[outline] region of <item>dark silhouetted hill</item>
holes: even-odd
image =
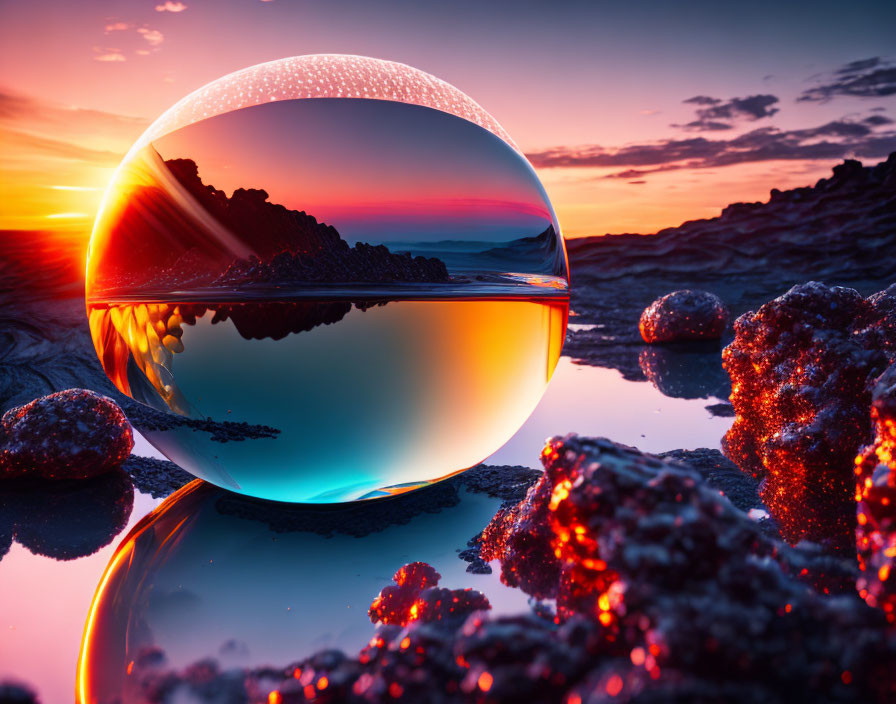
[[[387,247],[358,243],[352,248],[332,226],[319,222],[311,215],[268,202],[268,193],[260,189],[237,189],[229,198],[224,192],[202,182],[196,163],[189,159],[157,160],[155,168],[173,181],[142,186],[133,191],[110,238],[109,250],[105,254],[100,289],[178,289],[226,285],[230,287],[251,284],[295,285],[316,282],[334,283],[445,282],[450,279],[445,265],[437,259],[393,253]]]

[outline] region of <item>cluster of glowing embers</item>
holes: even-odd
[[[896,623],[896,366],[890,368],[878,381],[873,392],[872,417],[876,433],[875,441],[866,447],[856,458],[855,472],[857,479],[856,499],[858,503],[857,522],[857,534],[858,556],[862,573],[857,582],[859,593],[870,605],[883,609],[891,623]]]
[[[738,415],[725,440],[726,452],[733,460],[762,480],[761,495],[788,543],[806,540],[823,543],[848,557],[852,555],[857,541],[862,574],[859,591],[870,604],[881,606],[893,621],[896,578],[889,571],[896,554],[896,524],[892,506],[896,467],[892,455],[892,385],[885,382],[894,372],[888,371],[874,390],[878,378],[896,359],[896,285],[865,299],[852,289],[827,286],[814,282],[794,287],[784,295],[741,317],[735,324],[735,340],[724,352],[724,364],[732,379],[732,402]],[[877,434],[873,444],[863,450],[875,429]]]
[[[394,585],[386,586],[371,604],[369,615],[373,623],[404,626],[413,621],[431,622],[461,616],[466,616],[478,610],[489,610],[491,606],[487,598],[478,591],[470,589],[457,589],[453,590],[437,587],[441,576],[432,566],[422,562],[414,562],[401,567],[393,577]]]

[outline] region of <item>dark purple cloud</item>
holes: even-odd
[[[836,160],[848,157],[881,158],[896,150],[896,130],[877,131],[868,123],[842,119],[811,128],[784,130],[773,127],[762,127],[729,139],[710,139],[703,136],[627,145],[617,148],[590,145],[558,147],[528,154],[530,161],[537,167],[618,167],[622,170],[606,178],[636,179],[650,173],[682,169],[699,169],[776,160]]]
[[[733,98],[726,102],[717,103],[697,110],[697,115],[703,119],[734,119],[743,118],[754,120],[771,116],[778,112],[778,108],[770,107],[780,101],[776,96],[768,94],[759,94],[740,98]]]
[[[682,101],[686,104],[691,104],[700,106],[696,111],[697,119],[685,124],[677,124],[671,125],[688,131],[700,132],[707,131],[719,131],[733,128],[733,122],[742,120],[753,121],[766,117],[770,117],[779,112],[778,108],[772,106],[779,102],[779,98],[769,94],[758,94],[750,96],[732,98],[726,101],[721,99],[703,95],[698,95]]]
[[[702,106],[711,105],[717,105],[723,101],[720,99],[702,95],[698,95],[691,98],[684,100],[683,103],[689,104],[704,105]]]
[[[733,128],[732,124],[708,120],[697,120],[684,124],[672,125],[687,131],[719,131],[728,130]]]
[[[879,57],[850,62],[833,73],[821,78],[817,85],[804,91],[796,100],[805,102],[826,102],[837,96],[849,96],[867,98],[877,98],[896,94],[896,65]]]

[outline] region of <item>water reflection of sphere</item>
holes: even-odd
[[[120,390],[158,412],[140,430],[167,456],[197,476],[241,493],[285,501],[338,502],[404,491],[470,467],[488,456],[513,434],[537,404],[556,365],[565,332],[568,308],[568,270],[563,242],[552,207],[533,169],[497,122],[470,98],[438,79],[401,64],[359,57],[309,56],[266,63],[224,77],[186,97],[158,119],[130,150],[109,187],[91,239],[87,276],[88,311],[94,344],[105,370]]]
[[[332,647],[355,656],[375,632],[367,609],[398,567],[417,560],[433,565],[446,588],[470,587],[486,594],[495,613],[513,613],[525,609],[527,595],[500,584],[499,574],[470,574],[457,552],[488,523],[501,502],[456,478],[414,493],[379,501],[333,507],[302,507],[264,502],[230,493],[203,482],[194,482],[176,493],[139,524],[117,549],[102,579],[89,612],[79,663],[77,700],[83,704],[143,701],[144,688],[210,657],[224,669],[282,665]]]

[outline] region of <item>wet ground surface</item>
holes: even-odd
[[[498,614],[524,613],[533,606],[524,592],[501,585],[497,569],[470,561],[468,541],[479,533],[504,500],[494,477],[512,477],[521,486],[533,476],[518,466],[536,468],[546,437],[571,432],[604,437],[654,453],[673,451],[672,458],[686,460],[753,517],[764,516],[754,490],[714,453],[731,423],[730,384],[721,364],[721,347],[730,340],[730,330],[717,345],[646,347],[640,340],[636,324],[643,308],[660,295],[688,286],[717,293],[736,316],[782,293],[792,285],[812,278],[856,287],[864,296],[884,288],[896,277],[891,251],[896,231],[891,185],[896,161],[886,171],[874,176],[851,167],[813,191],[784,193],[769,207],[734,206],[720,219],[683,225],[648,239],[631,236],[570,243],[574,294],[569,337],[552,383],[537,409],[519,431],[485,462],[495,468],[468,485],[459,480],[399,499],[403,520],[373,532],[362,528],[382,522],[366,508],[348,532],[307,529],[338,525],[293,510],[259,511],[258,504],[223,494],[203,498],[208,524],[184,525],[189,550],[167,556],[148,550],[167,590],[133,631],[178,644],[177,665],[211,654],[232,665],[253,666],[275,658],[280,663],[331,645],[352,649],[351,640],[368,637],[371,623],[360,612],[406,561],[427,560],[443,575],[441,587],[472,587],[484,593]],[[11,677],[32,684],[45,702],[70,702],[78,653],[91,600],[117,544],[189,477],[174,472],[139,434],[140,425],[153,422],[139,406],[118,394],[102,372],[90,343],[76,269],[66,252],[6,237],[0,283],[0,411],[69,386],[94,389],[120,402],[137,430],[135,456],[125,467],[136,489],[112,481],[104,488],[118,499],[97,507],[74,489],[26,495],[13,486],[0,488],[0,678]],[[329,615],[317,632],[292,625],[303,608],[295,591],[312,590],[321,563],[358,564],[318,597],[320,611]],[[280,628],[269,650],[251,630],[259,624]],[[255,559],[256,575],[239,571],[240,559]],[[820,236],[827,243],[821,255],[807,250]],[[223,522],[230,528],[201,537],[209,527]],[[130,507],[129,515],[110,514],[109,506]],[[254,539],[241,542],[239,526],[245,526]],[[185,579],[194,581],[189,595],[177,586]],[[189,640],[181,638],[183,624],[191,624]],[[178,499],[166,515],[177,516]]]
[[[114,535],[102,534],[105,526],[119,529],[121,521],[99,520],[89,546],[96,551],[63,562],[14,542],[0,563],[0,677],[12,677],[33,684],[46,702],[69,701],[74,681],[76,663],[89,605],[117,543],[144,517],[160,505],[165,496],[191,478],[185,473],[175,471],[137,431],[134,457],[124,466],[134,479],[133,506],[124,529]],[[496,612],[507,614],[530,610],[526,594],[500,585],[497,569],[488,574],[471,574],[458,555],[493,515],[503,500],[464,490],[460,508],[440,506],[438,485],[433,496],[424,496],[409,527],[391,529],[397,540],[431,522],[443,545],[406,546],[375,570],[372,562],[356,572],[367,575],[349,590],[331,590],[320,606],[325,614],[356,612],[356,619],[297,638],[287,602],[296,602],[295,583],[308,569],[308,562],[275,568],[281,590],[269,584],[261,613],[252,608],[234,616],[234,628],[204,628],[221,620],[227,600],[223,595],[216,606],[196,606],[189,643],[176,661],[183,665],[207,655],[222,657],[219,652],[229,640],[241,640],[240,625],[252,622],[291,627],[263,648],[244,632],[241,636],[255,647],[225,652],[222,662],[232,665],[259,665],[272,658],[277,647],[292,648],[289,657],[309,654],[315,645],[352,648],[369,635],[370,623],[359,610],[389,581],[390,573],[409,560],[429,560],[444,576],[443,583],[450,587],[471,586],[487,594]],[[721,401],[708,393],[689,391],[686,398],[665,396],[652,382],[626,380],[617,369],[575,363],[564,355],[542,402],[521,429],[487,461],[488,465],[539,467],[539,453],[547,437],[572,431],[605,436],[653,452],[685,448],[718,448],[731,419],[714,415],[706,407]],[[90,385],[121,400],[105,379],[86,338],[79,343],[77,335],[86,335],[74,321],[69,328],[52,320],[62,309],[76,317],[80,307],[77,301],[63,301],[54,311],[47,310],[37,330],[63,344],[41,343],[44,354],[13,353],[22,364],[10,379],[4,404],[8,407],[58,386]],[[357,561],[357,554],[382,555],[382,548],[369,552],[364,539],[340,538],[340,545],[323,543],[316,559]],[[249,516],[245,521],[257,535],[268,534],[272,540],[283,528],[274,517],[265,525]],[[170,625],[190,612],[189,598],[168,607],[161,620]],[[44,531],[65,537],[73,530],[62,515]],[[246,514],[252,503],[235,498],[227,511]],[[236,580],[228,594],[244,594],[248,584]],[[453,516],[461,517],[449,532],[437,526]],[[266,570],[277,564],[277,552],[266,554]],[[413,495],[399,499],[414,503]],[[268,608],[274,602],[283,609]]]

